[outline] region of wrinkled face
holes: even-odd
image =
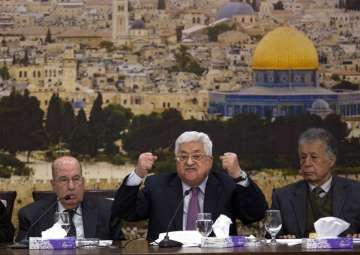
[[[335,155],[329,155],[326,151],[326,145],[317,139],[316,141],[300,144],[299,148],[300,168],[300,174],[303,176],[304,180],[316,186],[319,186],[326,182],[331,176],[331,170],[334,165],[336,161]]]
[[[53,180],[51,181],[53,189],[60,200],[63,206],[67,209],[71,209],[76,207],[82,202],[84,194],[84,180],[81,174],[80,165],[74,158],[66,157],[64,158],[56,159],[56,167],[53,173]],[[67,200],[63,199],[66,195],[70,197]]]
[[[198,186],[205,179],[209,172],[212,166],[213,160],[212,162],[212,157],[206,155],[203,146],[202,142],[187,142],[179,145],[179,150],[176,156],[177,160],[177,172],[182,181],[190,186]]]

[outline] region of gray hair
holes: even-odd
[[[298,142],[298,146],[302,145],[302,144],[311,142],[318,141],[322,142],[326,147],[325,152],[330,156],[336,156],[338,151],[337,150],[337,142],[333,135],[328,131],[322,128],[309,128],[300,135]]]
[[[212,156],[212,142],[207,134],[203,133],[204,132],[191,131],[187,131],[183,133],[177,138],[177,139],[175,143],[175,155],[178,155],[179,151],[179,145],[184,143],[193,142],[199,142],[203,144],[203,147],[206,155],[208,156]]]

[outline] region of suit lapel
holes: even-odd
[[[304,235],[305,231],[305,227],[306,223],[305,219],[306,209],[306,200],[307,188],[308,190],[307,184],[303,181],[302,181],[297,184],[292,193],[290,197],[290,203],[292,204],[294,212],[301,235]]]
[[[84,232],[84,236],[85,238],[89,238],[96,237],[96,231],[97,221],[98,209],[94,205],[89,199],[85,199],[83,203],[82,204],[82,216]]]
[[[213,220],[217,218],[219,215],[219,206],[217,206],[222,193],[222,187],[219,182],[210,171],[207,182],[205,191],[204,204],[204,212],[208,212],[212,213]]]
[[[169,182],[168,191],[166,195],[167,197],[167,201],[170,201],[170,212],[174,213],[177,207],[181,201],[183,196],[181,195],[183,194],[181,182],[180,178],[176,176],[175,178],[174,178]],[[182,230],[183,228],[183,213],[184,209],[183,208],[183,203],[180,207],[178,212],[175,217],[173,227],[170,226],[170,229]]]
[[[44,215],[42,219],[39,223],[38,225],[39,231],[40,236],[41,236],[41,232],[50,228],[54,225],[55,221],[55,213],[57,210],[57,205],[54,205],[52,204],[56,201],[54,199],[51,203],[47,204],[45,204],[43,208],[43,213],[49,206],[53,205],[53,206],[53,207],[49,212]]]
[[[345,201],[349,194],[347,194],[347,187],[346,183],[342,182],[343,181],[339,178],[335,176],[333,176],[333,181],[332,179],[333,184],[332,186],[333,192],[332,190],[333,202],[333,216],[341,218],[341,215],[343,207],[345,203]]]

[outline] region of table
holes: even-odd
[[[15,249],[10,249],[3,246],[0,249],[0,254],[3,255],[88,255],[113,255],[117,254],[134,255],[147,255],[155,254],[159,255],[190,254],[235,254],[248,255],[252,254],[263,255],[287,254],[298,255],[308,255],[312,254],[327,255],[344,254],[348,255],[353,254],[360,254],[360,246],[356,245],[353,249],[333,250],[303,250],[300,245],[295,246],[279,245],[275,247],[268,246],[260,247],[241,247],[217,249],[213,248],[200,248],[196,247],[186,248],[161,248],[148,245],[147,241],[143,240],[136,240],[129,243],[123,242],[117,242],[112,247],[96,248],[85,248],[73,250],[37,250]],[[126,244],[125,249],[120,247]]]

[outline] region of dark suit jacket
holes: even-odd
[[[87,238],[112,239],[116,240],[123,239],[121,230],[118,225],[112,227],[113,231],[110,231],[110,213],[112,201],[101,198],[85,198],[81,205],[82,211],[82,216],[84,232],[84,236]],[[29,228],[49,206],[54,205],[49,212],[45,214],[41,220],[31,228],[28,237],[33,236],[41,236],[41,232],[51,227],[54,223],[54,215],[57,209],[56,200],[39,200],[20,209],[18,213],[19,221],[19,232],[16,238],[16,241],[21,241],[26,235]]]
[[[14,229],[9,216],[8,211],[1,201],[0,202],[0,243],[13,242],[14,233]]]
[[[181,180],[175,172],[146,177],[145,186],[143,190],[139,190],[139,186],[125,186],[126,178],[116,194],[112,209],[112,218],[120,217],[129,221],[133,221],[149,219],[148,232],[148,240],[154,240],[158,238],[159,233],[166,232],[169,221],[182,199],[183,194]],[[259,220],[263,218],[267,205],[263,194],[256,184],[249,179],[250,183],[249,187],[244,187],[235,184],[233,180],[224,172],[213,172],[211,171],[206,185],[204,201],[204,212],[211,212],[214,221],[220,214],[225,214],[233,220],[234,224],[231,225],[230,233],[234,235],[236,232],[235,218],[239,219],[245,224],[251,223]],[[174,222],[170,227],[170,231],[182,230],[183,224],[183,210],[179,210],[175,218]]]
[[[288,234],[295,235],[299,238],[305,237],[306,219],[306,202],[308,190],[308,186],[306,182],[302,180],[297,182],[273,191],[272,200],[272,209],[280,209],[282,218],[282,229],[281,234]],[[333,209],[333,216],[340,218],[352,224],[346,233],[360,233],[360,184],[359,182],[347,179],[341,177],[333,176],[332,183]]]

